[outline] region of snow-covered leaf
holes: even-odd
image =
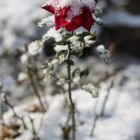
[[[91,83],[89,83],[87,84],[82,86],[82,89],[88,92],[92,95],[93,98],[97,98],[98,96],[98,91],[96,87]]]

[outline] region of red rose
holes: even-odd
[[[73,10],[71,5],[68,5],[64,7],[60,6],[58,6],[56,7],[50,4],[45,4],[47,5],[42,6],[42,8],[54,14],[55,16],[55,29],[57,30],[61,28],[65,28],[68,31],[72,31],[80,27],[81,26],[83,26],[85,29],[90,30],[93,24],[94,24],[94,20],[92,16],[92,13],[94,9],[93,8],[89,8],[87,5],[83,5],[79,7],[78,7],[80,12],[79,14],[70,16],[70,12],[74,11]],[[92,3],[96,4],[97,2],[97,0],[93,0],[95,1]],[[93,7],[95,6],[94,4]],[[56,0],[55,1],[56,3]]]

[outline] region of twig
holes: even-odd
[[[34,122],[34,121],[29,114],[29,119],[31,123],[32,128],[32,132],[34,136],[35,139],[38,139],[37,133],[35,129]]]
[[[2,99],[1,97],[0,100],[0,136],[2,136],[3,132],[2,125],[4,124],[3,113]],[[2,86],[0,84],[0,98],[1,96],[2,90]]]
[[[11,108],[12,111],[15,117],[21,121],[24,127],[24,129],[27,129],[26,123],[24,121],[23,117],[21,117],[17,114],[15,110],[14,105],[10,104],[10,102],[8,100],[6,95],[4,95],[4,101],[6,105],[10,108]]]
[[[44,102],[48,109],[49,104],[47,102],[45,97],[46,97],[44,90],[40,82],[41,78],[40,80],[39,71],[39,70],[37,66],[34,66],[35,72],[34,71],[36,80],[38,82],[37,86],[39,87],[44,98]]]
[[[65,89],[63,88],[64,87],[56,84],[55,84],[56,88],[60,89],[60,94],[61,92],[64,96],[64,99],[67,106],[68,106],[68,103],[67,98],[65,93],[66,93]],[[55,83],[58,81],[59,81],[59,78],[54,74],[52,74],[53,79],[54,77]]]
[[[97,105],[99,102],[98,100],[95,107],[94,117],[93,118],[93,123],[90,135],[92,137],[94,133],[96,127],[96,123],[98,118],[104,115],[104,113],[106,105],[108,99],[110,94],[110,90],[111,90],[114,84],[114,81],[112,80],[107,90],[107,93],[105,97],[104,98],[102,105],[100,114],[97,114],[96,111]]]
[[[97,116],[98,117],[96,113],[97,103],[98,105],[98,101],[97,99],[95,106],[94,114],[92,127],[91,130],[90,135],[92,138],[96,127]]]
[[[68,51],[68,57],[67,62],[68,60],[67,65],[68,79],[69,80],[68,85],[68,91],[69,99],[71,106],[72,120],[72,127],[73,129],[72,140],[75,140],[76,127],[75,116],[75,104],[73,102],[72,95],[71,90],[72,92],[71,84],[72,84],[71,69],[71,64],[69,63],[71,58],[71,49],[70,45],[68,45],[68,49],[69,53]]]
[[[32,69],[28,66],[27,65],[29,80],[30,78],[31,85],[35,94],[38,99],[41,106],[44,112],[46,111],[46,109],[43,103],[40,95],[37,88],[36,84],[35,84],[32,72]]]
[[[29,55],[28,47],[26,45],[26,51],[28,58],[27,71],[27,73],[29,77],[31,84],[33,90],[35,94],[39,101],[40,105],[42,108],[45,113],[46,111],[46,109],[44,105],[40,95],[38,91],[38,89],[35,82],[34,78],[33,71],[31,63],[31,59]]]
[[[114,81],[112,79],[110,86],[108,87],[106,96],[104,98],[101,110],[100,115],[101,117],[104,116],[104,115],[106,104],[110,94],[110,90],[111,90],[114,84]]]

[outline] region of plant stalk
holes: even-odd
[[[37,88],[35,83],[34,80],[32,73],[32,71],[30,67],[28,67],[28,74],[30,79],[31,85],[35,94],[39,101],[40,105],[45,113],[46,109],[40,95]]]
[[[68,55],[68,59],[67,59],[68,61],[67,65],[68,79],[69,83],[68,81],[68,95],[71,106],[71,110],[72,116],[71,114],[72,120],[72,126],[73,130],[72,135],[72,140],[73,140],[77,139],[74,137],[76,137],[75,132],[76,134],[76,129],[75,114],[75,107],[72,97],[72,89],[71,84],[72,84],[71,69],[71,64],[69,63],[71,58],[71,48],[69,44],[68,46],[68,52],[69,50]]]

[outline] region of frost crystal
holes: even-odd
[[[39,27],[48,26],[48,27],[52,27],[54,24],[54,20],[53,16],[48,16],[47,18],[43,18],[38,24]]]

